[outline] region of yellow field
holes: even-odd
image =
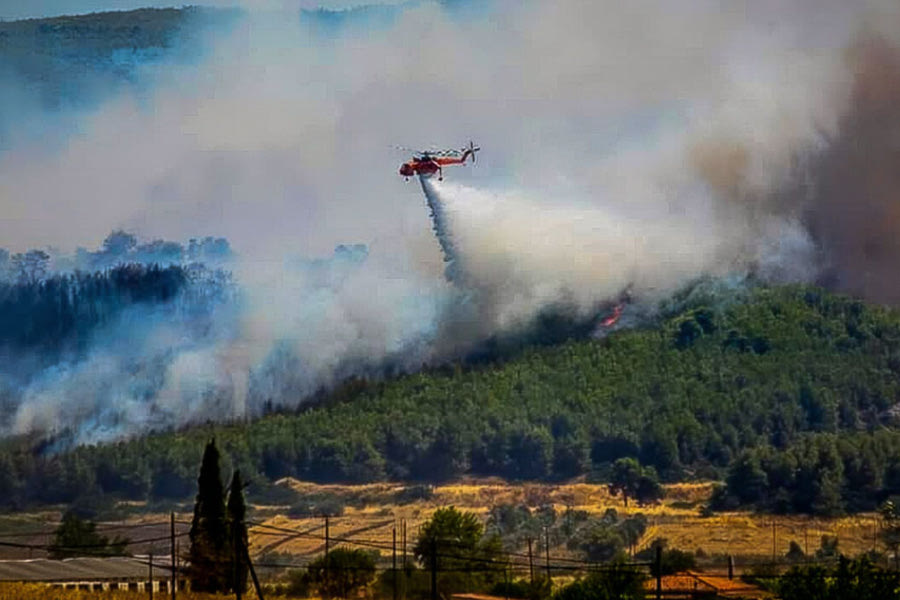
[[[580,483],[561,485],[537,484],[511,484],[495,479],[472,480],[434,487],[429,497],[399,504],[397,494],[409,489],[401,484],[382,483],[359,486],[319,485],[287,479],[278,483],[292,488],[305,497],[327,497],[344,505],[343,515],[330,518],[331,548],[340,547],[343,538],[361,543],[355,547],[379,550],[385,559],[389,557],[393,528],[398,527],[398,550],[402,542],[398,523],[406,521],[409,552],[414,544],[419,528],[438,508],[452,505],[475,513],[485,520],[492,507],[513,502],[534,508],[550,504],[559,514],[570,508],[598,515],[613,507],[623,516],[642,512],[648,519],[648,527],[636,550],[640,550],[658,537],[667,538],[669,546],[693,552],[699,550],[716,560],[706,562],[717,565],[724,564],[724,555],[733,554],[740,568],[754,561],[769,561],[773,555],[773,522],[775,555],[780,561],[793,540],[810,554],[819,548],[822,535],[839,538],[839,551],[851,557],[874,548],[885,553],[884,545],[877,543],[877,514],[864,514],[832,520],[793,516],[772,516],[741,512],[718,513],[706,518],[699,512],[710,496],[713,484],[682,484],[666,486],[666,500],[654,506],[639,507],[632,503],[626,508],[620,497],[612,497],[605,486]],[[248,519],[259,524],[250,528],[251,555],[264,564],[305,564],[324,551],[324,518],[292,518],[287,515],[289,507],[253,506]],[[124,522],[101,523],[104,535],[126,535],[135,540],[161,540],[152,544],[136,543],[129,549],[138,554],[151,551],[158,555],[168,554],[168,514],[142,514]],[[49,543],[58,513],[36,513],[3,517],[0,530],[10,535],[43,529],[45,533],[11,539],[20,543],[40,545]],[[180,555],[184,553],[191,514],[185,511],[175,516]],[[9,547],[3,549],[2,558],[39,558],[46,553]],[[554,557],[574,557],[563,545],[550,550]],[[264,579],[275,571],[261,568]],[[141,528],[135,533],[129,528],[139,524]],[[4,596],[0,586],[0,599],[19,596]],[[272,552],[291,556],[272,556]]]
[[[620,497],[611,497],[605,485],[586,484],[550,485],[535,484],[511,485],[495,480],[481,480],[435,487],[432,498],[397,505],[394,495],[404,487],[396,484],[374,484],[362,486],[318,485],[287,479],[280,482],[303,494],[327,494],[363,505],[359,507],[346,507],[343,516],[330,519],[330,537],[335,548],[343,537],[386,545],[391,543],[393,527],[405,519],[411,545],[418,528],[439,507],[451,505],[474,512],[485,518],[492,506],[509,503],[524,504],[532,508],[551,503],[559,513],[570,508],[600,514],[613,507],[622,515],[642,513],[648,517],[649,527],[641,542],[643,547],[658,537],[668,538],[671,547],[694,551],[701,548],[707,555],[726,554],[747,558],[771,558],[773,549],[773,521],[775,525],[775,551],[779,557],[785,555],[792,540],[812,552],[818,549],[822,535],[838,536],[840,550],[847,555],[855,555],[872,549],[876,534],[876,514],[866,514],[830,520],[793,516],[772,516],[741,512],[718,513],[711,517],[701,517],[699,508],[708,500],[713,484],[681,484],[666,486],[666,499],[658,505],[639,507],[632,503],[626,508]],[[324,520],[320,518],[292,519],[282,514],[274,514],[263,521],[264,525],[303,532],[300,536],[285,538],[284,533],[259,526],[251,529],[252,550],[257,554],[267,551],[284,552],[309,558],[324,550]],[[566,551],[560,547],[553,552],[561,556]]]

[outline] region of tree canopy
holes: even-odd
[[[459,510],[452,506],[438,509],[421,527],[412,552],[425,570],[436,569],[438,573],[438,587],[441,593],[446,595],[463,590],[487,588],[502,577],[503,567],[499,560],[502,548],[499,538],[495,536],[485,536],[482,523],[475,513]]]

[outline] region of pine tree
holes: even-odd
[[[219,463],[220,455],[213,438],[205,448],[198,480],[198,489],[190,533],[190,577],[193,590],[212,593],[227,591],[232,580],[231,567],[231,546],[226,518],[226,511],[223,486],[220,473]]]
[[[82,520],[73,512],[67,512],[63,517],[62,522],[54,533],[54,538],[48,549],[49,556],[54,559],[61,559],[79,556],[110,556],[125,555],[129,539],[117,536],[111,540],[96,532],[96,526],[94,522]]]
[[[227,506],[227,510],[230,527],[232,547],[234,551],[232,556],[231,569],[230,590],[235,591],[235,583],[241,591],[246,591],[247,585],[248,566],[244,558],[243,549],[247,547],[248,539],[245,520],[246,507],[243,495],[243,483],[240,476],[240,470],[235,470],[231,483]]]

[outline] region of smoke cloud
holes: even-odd
[[[838,288],[874,301],[896,305],[900,300],[900,283],[894,274],[900,258],[900,171],[896,168],[900,162],[900,49],[879,38],[863,38],[851,50],[847,61],[855,74],[850,107],[842,116],[835,135],[813,161],[807,219],[814,236],[820,241],[825,265],[825,281]]]
[[[102,336],[89,359],[48,372],[24,391],[9,430],[54,433],[75,423],[79,442],[212,418],[257,415],[269,404],[290,406],[344,376],[444,360],[480,339],[522,324],[545,307],[563,303],[584,315],[630,286],[638,300],[651,303],[694,277],[750,271],[776,281],[827,281],[877,301],[895,302],[900,291],[886,274],[898,249],[891,200],[898,192],[896,132],[900,8],[892,0],[846,1],[690,2],[509,2],[498,0],[471,14],[428,2],[409,4],[388,24],[321,31],[308,16],[252,9],[240,24],[223,33],[201,63],[137,72],[153,79],[150,97],[118,92],[94,112],[78,117],[78,129],[60,145],[20,144],[0,154],[0,241],[14,248],[91,246],[116,227],[150,238],[227,237],[239,255],[233,271],[242,296],[202,338],[175,345],[151,326],[131,357],[161,356],[150,389],[120,386],[123,366],[110,361]],[[447,169],[444,183],[405,184],[395,170],[406,157],[388,150],[390,144],[460,146],[472,138],[484,148],[477,167]],[[364,261],[331,254],[338,244],[365,244]],[[87,393],[88,382],[109,381],[103,394]]]

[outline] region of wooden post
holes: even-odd
[[[153,555],[151,551],[149,554],[149,600],[153,600]]]
[[[545,525],[545,553],[546,567],[547,579],[552,588],[552,580],[549,549],[550,545],[549,528]]]
[[[776,535],[776,524],[774,518],[771,523],[772,527],[772,560],[773,564],[777,562],[777,558]]]
[[[873,549],[872,547],[873,557],[877,550],[878,528],[878,519],[876,515],[873,520]]]
[[[392,530],[392,568],[393,590],[393,600],[398,600],[398,591],[399,593],[398,584],[397,561],[397,531],[395,526]]]
[[[402,566],[403,570],[402,589],[402,600],[406,600],[407,582],[408,575],[407,568],[407,523],[405,519],[401,520],[402,540]]]
[[[250,559],[248,547],[242,543],[241,544],[244,558],[247,562],[251,577],[259,600],[264,600],[261,586],[251,559]]]
[[[728,580],[732,580],[734,576],[734,562],[733,555],[729,555],[728,558]]]
[[[510,566],[508,560],[505,569],[505,587],[504,585],[505,593],[505,600],[509,600],[510,594]]]
[[[530,582],[533,586],[534,582],[534,572],[533,553],[532,549],[533,541],[529,536],[528,541],[528,548],[529,566]]]
[[[329,560],[330,540],[329,517],[326,513],[325,518],[325,553],[324,576],[325,589],[329,590],[330,577]]]
[[[175,517],[174,512],[170,512],[170,533],[171,565],[172,570],[171,581],[171,596],[172,600],[176,600],[177,578],[177,567],[176,560],[177,554],[175,544]]]

